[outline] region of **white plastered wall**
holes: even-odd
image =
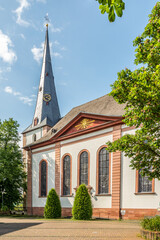
[[[91,134],[88,134],[84,136],[78,137],[70,140],[71,141],[79,140],[83,137],[83,141],[75,143],[68,144],[63,146],[63,144],[68,143],[69,143],[69,140],[67,140],[62,142],[61,153],[61,163],[62,165],[62,161],[63,155],[69,153],[72,157],[72,193],[75,194],[75,192],[74,188],[77,187],[77,171],[78,155],[81,150],[85,149],[89,151],[90,153],[90,184],[95,192],[96,190],[96,161],[97,151],[101,146],[106,144],[107,141],[112,141],[112,133],[111,135],[101,136],[103,137],[97,136],[97,138],[96,138],[85,140],[85,138],[87,138],[91,136],[95,136],[99,134],[106,133],[109,131],[112,131],[112,129],[107,129],[99,131],[98,131]],[[92,199],[92,203],[94,208],[111,208],[111,196],[94,196],[96,197],[91,197]],[[72,207],[74,199],[74,197],[61,197],[61,201],[62,207]],[[111,173],[112,171],[112,163],[111,165]],[[112,180],[112,176],[110,176],[111,178]]]
[[[35,154],[32,155],[32,206],[35,207],[44,207],[46,203],[46,198],[43,198],[39,197],[39,164],[42,159],[43,159],[47,160],[48,164],[48,185],[47,194],[51,188],[55,188],[55,151],[54,149],[52,150],[46,151]],[[36,149],[37,151],[39,150],[37,149]]]
[[[155,193],[157,194],[149,194],[139,195],[135,195],[136,181],[136,170],[132,170],[132,169],[133,168],[129,167],[130,163],[130,160],[127,156],[126,158],[122,152],[121,164],[122,162],[121,169],[121,208],[125,208],[142,209],[155,209],[159,207],[160,201],[160,180],[159,182],[156,178],[155,183]],[[123,135],[127,133],[130,134],[134,134],[135,132],[135,130],[130,130],[132,131],[123,132]]]
[[[33,141],[33,135],[36,134],[36,140],[40,139],[42,137],[42,133],[43,129],[41,128],[37,129],[36,129],[27,133],[26,134],[26,145],[28,145],[32,143]]]

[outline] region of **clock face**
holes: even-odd
[[[44,94],[43,96],[43,100],[47,102],[49,102],[51,99],[51,95],[49,94]]]

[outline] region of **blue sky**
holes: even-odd
[[[19,131],[22,132],[32,121],[36,102],[36,98],[39,82],[41,67],[43,44],[45,36],[44,16],[48,13],[50,19],[49,34],[52,56],[52,63],[61,115],[64,116],[71,108],[109,93],[111,89],[110,85],[117,79],[117,72],[126,67],[131,69],[135,69],[134,63],[134,48],[132,43],[136,36],[141,35],[148,20],[148,16],[157,1],[153,0],[126,0],[126,8],[122,18],[116,18],[115,23],[109,23],[107,16],[100,13],[99,6],[95,0],[7,0],[0,0],[0,119],[3,120],[12,117],[19,122],[20,126]]]

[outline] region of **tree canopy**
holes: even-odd
[[[142,175],[147,175],[151,178],[156,178],[160,179],[160,2],[157,3],[149,16],[149,21],[145,28],[143,33],[134,40],[133,44],[136,48],[135,61],[136,65],[140,64],[140,68],[133,71],[127,68],[118,73],[118,78],[112,86],[112,91],[110,93],[119,104],[126,103],[124,123],[128,126],[134,126],[138,129],[134,135],[126,134],[118,140],[112,143],[108,142],[107,151],[113,152],[118,150],[124,152],[126,156],[131,157],[131,162],[130,166],[134,169],[141,169]]]
[[[19,144],[19,137],[18,130],[19,124],[11,118],[10,119],[3,122],[0,121],[0,209],[2,206],[2,192],[3,194],[3,206],[7,206],[9,209],[13,209],[14,206],[22,200],[22,196],[23,190],[26,190],[26,175],[24,171],[24,168],[22,158],[22,154],[18,142]]]
[[[106,14],[108,14],[108,18],[110,22],[114,22],[117,14],[118,17],[122,17],[123,14],[123,10],[125,9],[125,3],[121,0],[95,0],[98,1],[100,5],[99,8],[100,9],[102,14],[108,13]]]

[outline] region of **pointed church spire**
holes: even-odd
[[[36,126],[37,124],[41,124],[42,122],[46,125],[51,126],[55,125],[60,119],[60,112],[58,104],[55,86],[54,81],[54,76],[53,76],[51,60],[49,43],[48,28],[48,24],[46,24],[46,33],[44,47],[43,58],[41,74],[40,79],[39,89],[38,93],[37,100],[34,117],[32,125],[32,127]]]

